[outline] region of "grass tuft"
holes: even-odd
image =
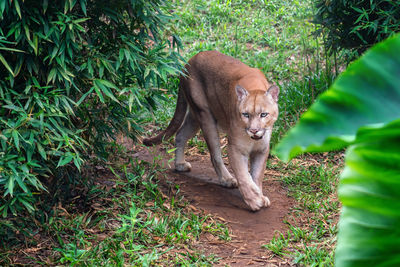
[[[336,195],[338,182],[339,173],[343,165],[343,155],[340,153],[324,153],[326,154],[316,156],[308,155],[298,158],[287,164],[280,162],[269,163],[271,167],[278,169],[282,172],[281,181],[288,189],[288,194],[296,200],[296,204],[291,208],[289,217],[286,223],[289,229],[285,232],[277,232],[274,238],[267,244],[263,245],[271,254],[271,258],[276,256],[296,264],[303,266],[329,266],[333,265],[334,253],[334,248],[336,241],[338,214],[340,205]]]

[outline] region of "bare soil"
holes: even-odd
[[[181,192],[195,209],[199,209],[226,223],[231,231],[231,241],[223,241],[210,234],[204,234],[198,242],[196,246],[206,254],[214,254],[221,259],[218,265],[223,266],[285,266],[290,265],[281,259],[274,258],[271,252],[261,247],[272,239],[276,231],[285,231],[286,227],[284,220],[295,201],[287,196],[287,191],[276,178],[279,174],[272,170],[265,170],[265,180],[263,184],[263,193],[269,197],[272,205],[255,213],[249,210],[242,199],[238,189],[230,189],[218,185],[218,178],[212,166],[208,155],[192,155],[187,158],[192,166],[191,172],[181,173],[175,172],[164,157],[158,157],[159,164],[166,166],[165,179],[178,185]],[[143,149],[134,155],[138,159],[150,162],[154,162],[154,156],[165,155],[162,149],[157,148]]]

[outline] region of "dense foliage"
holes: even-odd
[[[323,0],[319,0],[315,2],[317,10],[314,16],[314,22],[322,26],[320,31],[324,32],[327,48],[333,51],[347,49],[351,52],[359,53],[363,52],[374,44],[387,38],[395,33],[400,31],[400,1],[384,0],[363,0],[359,1],[351,0],[335,0],[329,1]]]
[[[276,148],[276,152],[281,158],[286,160],[304,152],[327,151],[347,147],[345,168],[342,172],[338,194],[343,206],[339,227],[336,261],[337,266],[397,266],[400,262],[400,173],[399,165],[400,155],[400,52],[400,33],[374,47],[345,71],[327,92],[323,93]]]
[[[176,37],[166,42],[162,40],[162,29],[173,18],[166,14],[165,2],[161,0],[150,1],[142,0],[96,0],[92,1],[82,0],[35,1],[31,0],[0,0],[0,7],[0,122],[0,211],[4,217],[10,211],[15,215],[24,208],[30,211],[35,210],[35,195],[39,195],[49,188],[48,181],[71,183],[87,159],[95,155],[103,159],[107,157],[107,147],[120,130],[133,139],[140,129],[135,111],[154,105],[158,90],[145,90],[159,87],[169,74],[177,72],[181,65],[179,55],[172,49],[176,44]]]

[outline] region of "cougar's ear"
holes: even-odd
[[[248,91],[246,89],[239,85],[236,85],[235,89],[237,97],[238,97],[238,101],[240,102],[241,101],[248,95]]]
[[[278,98],[280,90],[278,86],[274,85],[272,85],[268,90],[266,94],[267,94],[271,95],[273,100],[276,102],[278,102]]]

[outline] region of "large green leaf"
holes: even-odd
[[[336,266],[400,266],[400,51],[400,34],[373,48],[344,72],[327,92],[323,94],[277,147],[275,153],[282,159],[286,160],[303,152],[326,151],[349,146],[346,156],[345,168],[341,176],[339,191],[339,197],[343,204],[343,208],[340,220],[336,257]]]
[[[339,226],[338,243],[336,251],[336,266],[400,266],[400,119],[382,128],[362,129],[357,136],[358,143],[349,147],[346,156],[346,166],[342,174],[339,189],[339,196],[343,206]]]
[[[304,114],[299,122],[278,145],[274,152],[283,160],[287,160],[305,152],[319,152],[344,148],[353,142],[357,130],[362,126],[380,123],[386,124],[400,117],[400,35],[397,36],[377,45],[349,67],[337,80],[328,91],[322,94],[316,103]]]

